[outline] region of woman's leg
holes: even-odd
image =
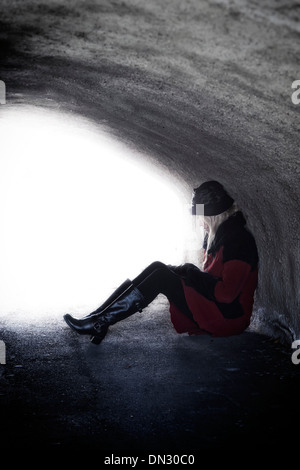
[[[180,311],[185,314],[194,321],[185,299],[184,291],[182,285],[180,277],[164,264],[156,261],[146,268],[140,275],[136,277],[128,288],[110,304],[98,313],[88,316],[80,320],[76,320],[69,314],[65,315],[64,318],[68,325],[80,334],[88,334],[92,336],[92,342],[99,344],[105,336],[109,326],[137,312],[142,310],[153,301],[158,294],[162,293],[177,306]]]
[[[173,302],[179,310],[193,320],[194,320],[186,301],[181,279],[178,275],[173,272],[168,266],[161,262],[156,261],[148,266],[144,271],[132,281],[142,294],[145,299],[147,304],[150,304],[160,293],[166,296],[168,300]]]
[[[158,269],[166,266],[165,264],[159,261],[155,261],[145,268],[132,282],[136,285],[138,285],[150,275],[148,274],[151,274]]]

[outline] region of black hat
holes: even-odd
[[[196,216],[196,205],[199,204],[204,205],[204,215],[209,216],[217,215],[225,211],[231,207],[234,201],[228,194],[224,188],[219,182],[215,181],[208,181],[198,186],[200,187],[194,189],[194,193],[192,201],[192,214]]]

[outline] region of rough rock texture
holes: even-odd
[[[221,181],[236,199],[248,218],[248,222],[257,239],[260,257],[260,285],[257,294],[253,327],[289,342],[300,335],[299,307],[299,236],[298,229],[299,207],[299,108],[291,102],[291,83],[299,77],[299,3],[290,1],[226,0],[207,1],[191,0],[144,1],[140,0],[63,1],[1,0],[0,38],[1,78],[6,82],[8,104],[28,104],[71,111],[108,126],[115,135],[140,149],[184,186],[187,195],[197,185],[209,177]]]

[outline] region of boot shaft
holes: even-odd
[[[140,313],[147,306],[144,298],[142,294],[137,287],[132,284],[116,299],[103,311],[100,314],[92,316],[95,318],[95,329],[100,328],[104,325],[112,325],[126,318],[139,311]]]
[[[87,316],[91,316],[96,314],[104,312],[107,308],[123,294],[132,284],[131,280],[127,279],[107,298],[103,304],[94,311]]]

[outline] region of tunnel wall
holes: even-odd
[[[33,105],[80,114],[106,127],[113,135],[142,152],[158,170],[166,172],[188,201],[192,189],[207,179],[216,179],[222,182],[240,206],[257,241],[260,259],[259,286],[257,290],[252,328],[287,342],[300,336],[299,303],[299,235],[298,231],[299,207],[299,108],[291,102],[291,83],[297,78],[299,29],[286,2],[281,2],[281,8],[275,7],[271,1],[259,6],[253,1],[216,2],[190,1],[143,2],[131,0],[111,2],[72,2],[72,6],[55,2],[36,2],[26,1],[8,3],[1,20],[1,79],[5,81],[7,89],[7,106]]]

